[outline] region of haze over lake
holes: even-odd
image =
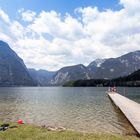
[[[80,88],[48,87],[11,87],[7,88],[0,88],[0,120],[7,121],[16,121],[19,119],[23,119],[27,123],[31,123],[41,125],[62,126],[66,128],[80,131],[93,132],[97,131],[102,132],[109,132],[118,133],[122,134],[135,133],[133,129],[121,112],[114,106],[108,97],[105,92],[108,88],[95,88],[91,87],[85,88]],[[125,96],[139,103],[140,103],[140,94],[139,92],[140,88],[125,88]],[[119,88],[118,91],[124,95],[124,88]]]

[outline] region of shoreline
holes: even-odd
[[[63,131],[70,131],[79,133],[90,134],[98,133],[103,134],[115,135],[126,136],[134,136],[139,137],[139,134],[138,136],[136,130],[132,127],[134,130],[134,132],[119,133],[115,132],[107,131],[101,131],[95,130],[97,131],[92,130],[94,131],[83,130],[68,128],[63,126],[57,125],[52,125],[48,124],[50,125],[44,124],[38,124],[25,122],[22,124],[27,125],[40,128],[46,129],[50,131],[58,131],[56,132]],[[1,121],[0,119],[0,124],[1,126],[1,122],[3,122],[3,124],[7,123],[12,124],[19,125],[14,121]]]
[[[10,128],[4,131],[0,131],[0,140],[7,140],[11,139],[18,140],[28,139],[33,140],[86,140],[107,140],[139,140],[139,137],[131,135],[122,135],[116,134],[104,133],[100,132],[96,133],[78,132],[73,130],[69,130],[61,128],[60,128],[57,130],[53,129],[51,130],[47,128],[46,127],[27,124],[23,124],[19,125],[20,124],[9,122],[10,126],[18,126],[15,128]],[[0,121],[0,125],[4,124],[4,122]]]

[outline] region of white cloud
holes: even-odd
[[[20,13],[23,21],[25,21],[29,22],[33,21],[36,15],[37,14],[33,11],[29,10],[25,11],[24,9],[20,9],[18,12]]]
[[[0,33],[0,40],[11,42],[10,39],[10,37],[5,34],[1,32]]]
[[[90,7],[78,8],[75,10],[78,17],[74,17],[67,13],[63,16],[55,11],[45,12],[47,11],[41,11],[38,15],[34,11],[30,11],[20,10],[19,12],[24,20],[29,22],[25,25],[16,20],[11,20],[8,16],[4,11],[0,10],[0,14],[1,18],[0,23],[0,39],[10,42],[10,46],[12,44],[13,48],[24,60],[27,66],[30,67],[46,69],[51,70],[56,70],[64,66],[72,65],[82,63],[86,65],[95,59],[98,58],[116,57],[120,55],[131,51],[140,50],[140,13],[140,0],[120,0],[120,4],[122,4],[124,8],[120,9],[122,10],[114,11],[108,9],[104,11],[99,11],[98,7]]]
[[[0,11],[0,17],[4,22],[9,23],[10,21],[9,17],[1,8]]]
[[[24,28],[19,22],[15,21],[13,21],[10,27],[10,30],[13,35],[14,36],[18,39],[19,38],[23,38],[26,33],[26,29],[24,29]]]
[[[139,10],[140,12],[140,1],[138,0],[120,0],[120,4],[122,4],[127,11],[131,13],[137,13],[137,15]]]
[[[63,21],[61,18],[61,16],[60,14],[53,11],[48,12],[42,11],[32,24],[29,25],[29,28],[33,30],[35,32],[39,34],[46,33],[50,34],[51,36],[66,39],[73,40],[78,39],[84,37],[83,34],[84,34],[83,27],[82,23],[78,22],[78,20],[74,18],[67,14],[66,15],[66,16]]]

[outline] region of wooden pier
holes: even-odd
[[[129,121],[131,124],[135,129],[138,133],[140,137],[140,104],[133,101],[115,92],[107,92],[109,97],[110,97],[110,98],[114,103],[122,112]]]

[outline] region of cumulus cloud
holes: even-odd
[[[27,11],[23,9],[21,9],[17,11],[20,13],[20,14],[23,21],[25,21],[29,22],[33,21],[36,15],[36,13],[34,11],[28,10]]]
[[[120,4],[122,4],[127,11],[132,13],[133,11],[135,13],[136,12],[140,11],[140,1],[138,0],[120,0]],[[137,11],[137,10],[138,10],[139,11]]]
[[[2,10],[0,10],[0,39],[4,39],[5,41],[10,42],[10,44],[17,53],[24,59],[25,63],[28,67],[39,68],[51,70],[57,70],[62,67],[77,64],[82,63],[86,65],[92,61],[97,58],[103,58],[116,57],[123,54],[140,49],[140,14],[139,16],[140,8],[140,0],[120,0],[120,4],[124,7],[117,11],[113,11],[109,9],[102,11],[99,10],[98,7],[89,7],[79,8],[75,9],[77,17],[74,17],[68,13],[63,16],[55,11],[42,11],[38,14],[33,11],[25,10],[20,10],[19,13],[24,21],[28,21],[26,25],[22,24],[20,21],[8,19],[11,18]]]
[[[66,15],[63,21],[61,18],[61,16],[60,14],[53,11],[48,12],[42,11],[38,16],[33,23],[28,26],[33,31],[39,34],[46,33],[47,33],[54,37],[63,38],[73,40],[85,37],[83,36],[84,32],[83,29],[83,25],[79,22],[78,21],[78,20],[67,14]]]

